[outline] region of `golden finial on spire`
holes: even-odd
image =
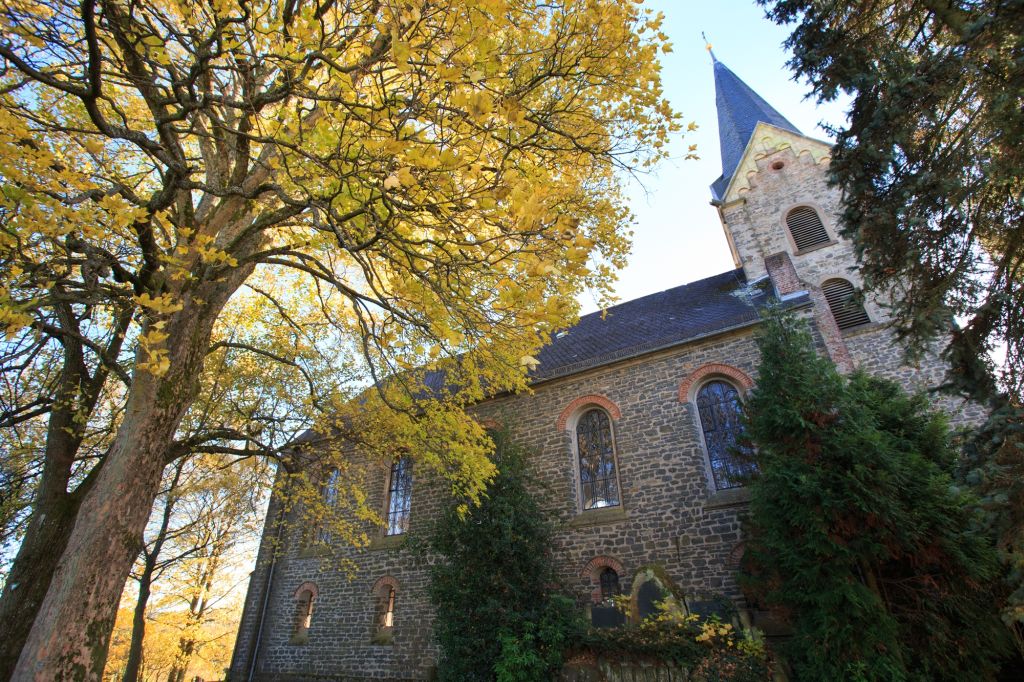
[[[707,50],[713,61],[717,61],[714,55],[713,50],[713,46],[708,40],[704,32],[702,30],[701,36],[705,43],[705,49]]]

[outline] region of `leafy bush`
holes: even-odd
[[[454,500],[435,528],[429,547],[442,559],[432,569],[429,593],[437,614],[433,629],[440,648],[438,675],[441,682],[533,682],[550,678],[561,666],[563,653],[574,632],[582,627],[571,600],[556,593],[557,581],[550,554],[552,532],[546,516],[526,487],[528,476],[525,453],[505,432],[493,434],[496,445],[495,461],[498,471],[479,505],[467,507],[461,500]]]
[[[736,682],[762,682],[772,679],[770,659],[762,641],[749,631],[737,632],[731,623],[723,623],[716,615],[703,620],[694,615],[687,615],[674,608],[663,606],[658,616],[616,628],[599,629],[594,627],[581,634],[573,648],[577,652],[585,651],[606,659],[671,664],[691,670],[693,679],[714,682],[725,680]]]

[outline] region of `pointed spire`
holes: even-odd
[[[720,200],[727,188],[758,122],[762,122],[800,134],[799,130],[722,63],[716,59],[712,52],[721,154],[723,167],[722,176],[711,185],[714,200]]]

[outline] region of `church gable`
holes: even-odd
[[[826,163],[830,157],[831,144],[783,129],[764,122],[758,122],[747,144],[731,178],[720,178],[718,182],[725,180],[727,184],[721,188],[721,203],[726,204],[741,198],[755,186],[758,173],[765,170],[766,160],[779,152],[788,151],[789,155],[798,160],[808,160],[815,165]]]

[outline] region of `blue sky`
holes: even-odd
[[[671,38],[673,52],[662,55],[665,95],[686,122],[695,121],[700,128],[673,143],[674,158],[628,188],[631,207],[636,216],[632,254],[615,287],[619,300],[623,302],[734,268],[715,208],[710,205],[709,184],[721,174],[712,67],[700,33],[705,32],[718,58],[802,131],[815,138],[829,139],[818,123],[840,124],[845,120],[845,102],[821,107],[805,97],[809,90],[806,84],[794,82],[785,64],[789,56],[782,46],[789,32],[765,18],[763,10],[751,0],[647,0],[645,5],[665,14],[664,32]],[[682,161],[687,145],[697,143],[700,161]],[[597,309],[592,296],[585,292],[581,298],[585,313]]]

